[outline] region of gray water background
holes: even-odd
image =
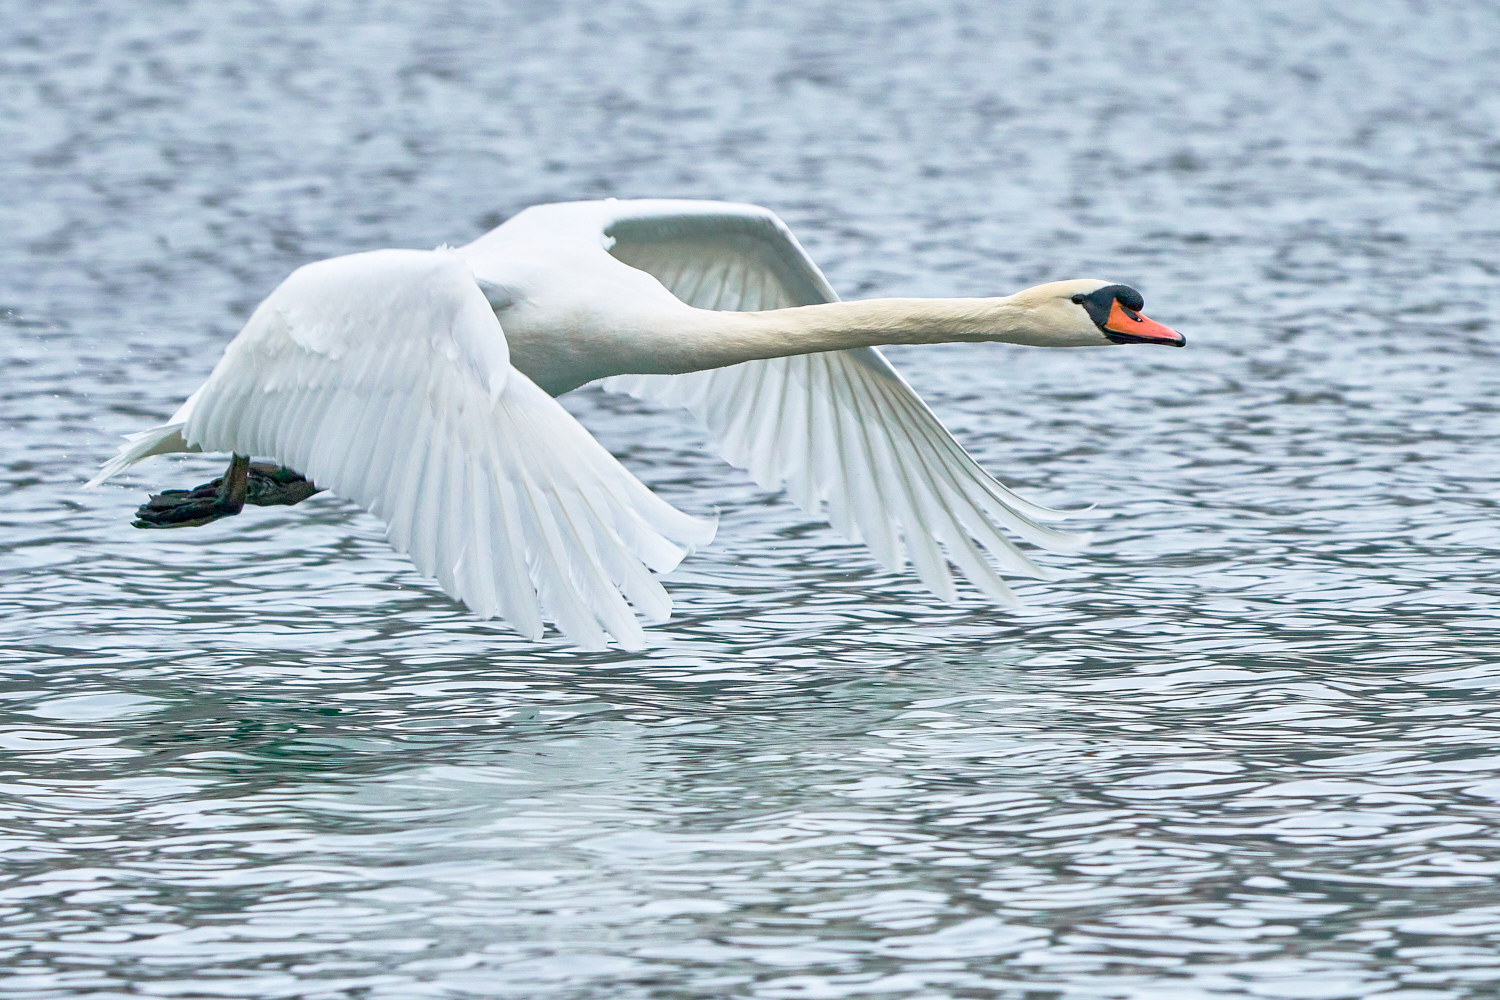
[[[1491,2],[615,3],[0,2],[0,483],[0,967],[0,997],[1075,998],[1471,998],[1500,992],[1500,667],[1496,434],[1500,427],[1500,14]],[[127,523],[145,489],[204,482],[218,462],[153,460],[101,493],[77,488],[126,432],[163,418],[199,383],[254,304],[299,263],[356,250],[467,241],[532,202],[609,196],[711,197],[761,202],[783,215],[845,296],[998,294],[1045,279],[1095,275],[1141,287],[1152,315],[1187,334],[1189,350],[1050,351],[989,345],[892,351],[897,363],[988,468],[1044,503],[1096,504],[1090,551],[1047,559],[1065,578],[1021,585],[1026,611],[945,605],[716,459],[685,416],[585,389],[566,402],[633,470],[686,510],[722,512],[720,538],[668,579],[678,613],[645,654],[583,654],[473,621],[387,548],[377,521],[332,496],[184,532],[140,533]]]

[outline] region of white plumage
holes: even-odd
[[[1021,499],[982,470],[875,346],[746,362],[718,369],[674,375],[623,375],[603,380],[603,388],[689,409],[714,434],[723,457],[769,490],[784,487],[801,508],[816,515],[822,507],[834,528],[851,541],[866,543],[883,567],[899,571],[909,559],[922,582],[944,601],[958,598],[939,543],[973,585],[997,600],[1014,605],[1016,598],[976,547],[975,541],[1008,572],[1041,577],[1045,572],[1000,534],[996,525],[1008,528],[1027,540],[1058,551],[1082,546],[1084,539],[1039,525],[1067,516]],[[838,301],[838,297],[789,231],[771,213],[763,213],[762,242],[709,236],[615,242],[612,255],[657,277],[678,298],[701,309],[755,311]],[[782,272],[801,272],[802,281],[778,276]],[[783,254],[780,261],[765,259],[772,248]]]
[[[198,450],[270,457],[382,518],[393,546],[482,618],[501,616],[525,635],[540,639],[547,617],[575,644],[600,649],[609,635],[630,649],[645,642],[633,608],[654,622],[669,616],[671,602],[656,578],[714,535],[713,523],[684,515],[653,495],[593,439],[551,396],[604,376],[603,387],[688,408],[708,426],[726,459],[769,488],[781,486],[809,513],[824,509],[835,528],[894,570],[909,560],[924,583],[946,601],[957,598],[950,561],[987,596],[1010,603],[1015,597],[996,571],[1042,576],[1042,570],[999,532],[1001,527],[1048,549],[1074,548],[1081,542],[1042,523],[1065,516],[1014,495],[980,468],[871,343],[983,339],[1079,346],[1110,341],[1077,300],[1105,282],[1065,282],[996,300],[904,300],[831,306],[838,298],[784,225],[765,208],[711,202],[611,201],[535,207],[458,251],[383,250],[314,263],[298,269],[259,306],[205,383],[166,424],[134,435],[89,485],[96,485],[149,454]]]

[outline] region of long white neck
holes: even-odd
[[[1055,334],[1039,328],[1032,310],[1014,303],[1012,297],[931,299],[898,298],[840,302],[756,312],[730,312],[694,309],[675,311],[651,361],[650,373],[680,373],[721,367],[747,361],[873,346],[988,341],[1041,345],[1058,343]]]

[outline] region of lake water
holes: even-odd
[[[1500,991],[1500,464],[1500,10],[1486,0],[1329,2],[451,3],[0,1],[0,421],[5,429],[0,512],[0,878],[0,997],[527,998],[1470,998]],[[137,532],[128,521],[147,489],[190,486],[217,474],[218,460],[150,461],[114,489],[78,490],[123,434],[164,417],[199,383],[254,304],[297,264],[355,250],[466,241],[532,202],[609,196],[709,197],[762,202],[782,214],[845,296],[999,294],[1045,279],[1091,275],[1136,285],[1190,349],[1066,352],[988,345],[893,351],[893,358],[984,464],[1024,493],[1058,506],[1096,503],[1089,551],[1046,559],[1064,578],[1020,585],[1027,609],[945,605],[715,459],[685,416],[585,389],[567,403],[629,466],[685,510],[722,512],[720,538],[667,580],[678,610],[644,654],[583,654],[474,621],[388,549],[378,522],[333,496],[180,532]]]

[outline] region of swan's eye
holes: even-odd
[[[1090,318],[1101,330],[1105,330],[1113,310],[1118,308],[1125,310],[1132,315],[1142,307],[1143,301],[1139,292],[1129,286],[1116,284],[1103,286],[1091,292],[1079,293],[1071,297],[1072,301],[1082,306],[1088,314]]]

